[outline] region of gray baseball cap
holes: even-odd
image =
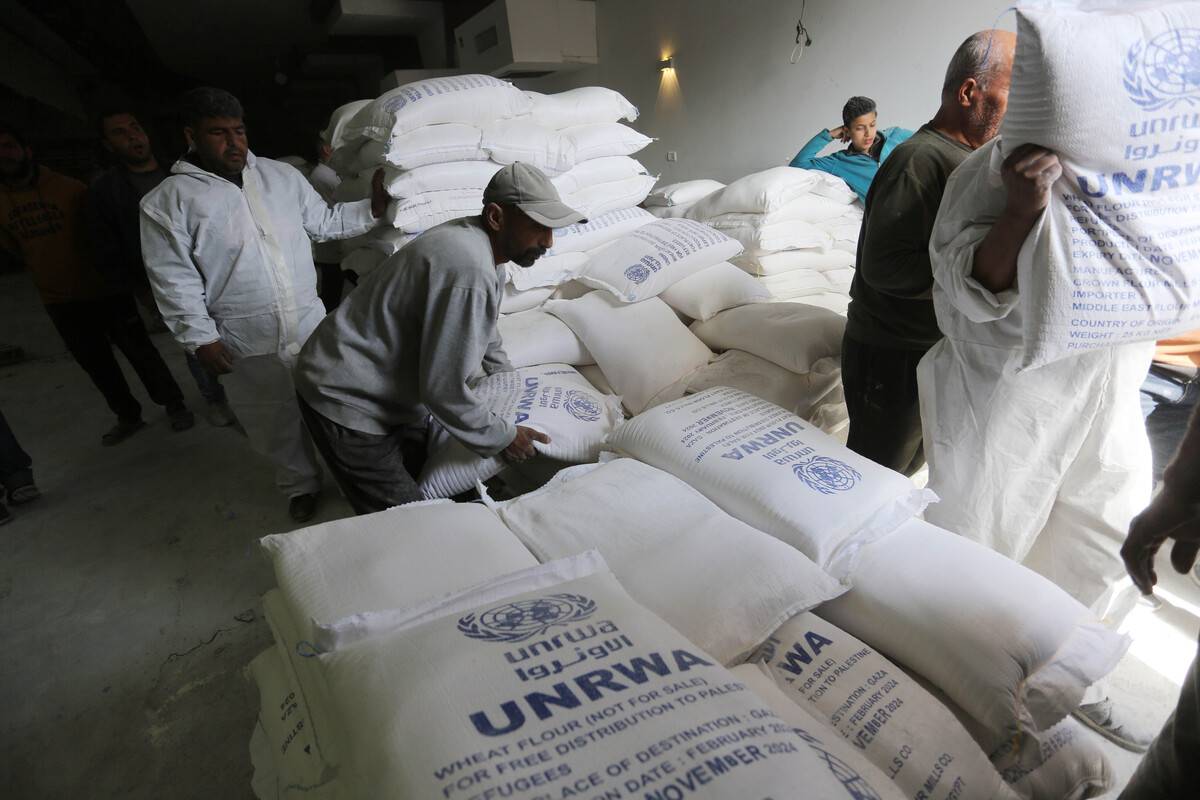
[[[503,168],[494,175],[485,190],[483,198],[484,204],[493,203],[514,205],[536,222],[551,228],[560,228],[586,221],[585,216],[563,203],[556,188],[541,170],[522,162],[516,162]]]

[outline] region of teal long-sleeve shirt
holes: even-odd
[[[828,130],[821,130],[804,146],[790,162],[789,166],[824,171],[843,179],[864,203],[872,181],[879,167],[895,148],[913,135],[912,131],[897,127],[892,127],[878,133],[879,140],[871,149],[871,154],[853,152],[850,148],[822,157],[815,156],[833,140]]]

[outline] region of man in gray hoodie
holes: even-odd
[[[428,414],[471,451],[485,457],[502,453],[511,460],[523,460],[535,455],[534,442],[548,442],[546,435],[515,424],[481,404],[471,387],[479,377],[512,370],[496,327],[507,261],[528,268],[553,245],[553,230],[583,221],[582,215],[563,204],[552,183],[538,169],[518,162],[499,170],[485,190],[481,215],[454,220],[430,229],[370,274],[316,329],[300,353],[294,374],[301,411],[313,439],[356,513],[363,514],[422,499],[415,481],[404,461],[408,443],[418,440]]]

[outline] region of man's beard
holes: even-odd
[[[527,268],[532,266],[537,260],[545,254],[546,250],[539,248],[532,248],[525,251],[518,256],[514,256],[509,260],[521,267]]]

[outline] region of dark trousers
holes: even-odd
[[[1120,795],[1118,800],[1166,800],[1170,798],[1193,798],[1200,783],[1200,707],[1200,652],[1194,659],[1182,685],[1177,706],[1139,764],[1126,787]]]
[[[910,476],[925,464],[917,378],[917,365],[927,350],[890,349],[867,344],[845,336],[842,345],[842,377],[849,419],[848,448],[881,465]]]
[[[198,357],[191,353],[186,353],[186,360],[187,366],[203,398],[209,402],[226,402],[226,394],[216,375],[212,373],[199,361]]]
[[[316,267],[320,277],[320,287],[319,296],[328,312],[332,312],[339,304],[343,293],[344,279],[339,263],[317,263]]]
[[[30,457],[20,446],[7,422],[2,412],[0,412],[0,481],[7,492],[31,484],[33,480],[32,475],[32,461]]]
[[[94,300],[52,304],[44,307],[71,354],[103,395],[110,409],[123,421],[141,420],[141,406],[133,396],[113,352],[114,345],[125,355],[154,402],[169,409],[183,406],[183,393],[147,334],[131,295],[123,295]]]
[[[421,494],[413,475],[418,475],[425,459],[425,438],[423,429],[405,427],[380,435],[355,431],[330,420],[311,408],[303,398],[296,395],[302,416],[313,441],[355,513],[362,515],[421,500]]]

